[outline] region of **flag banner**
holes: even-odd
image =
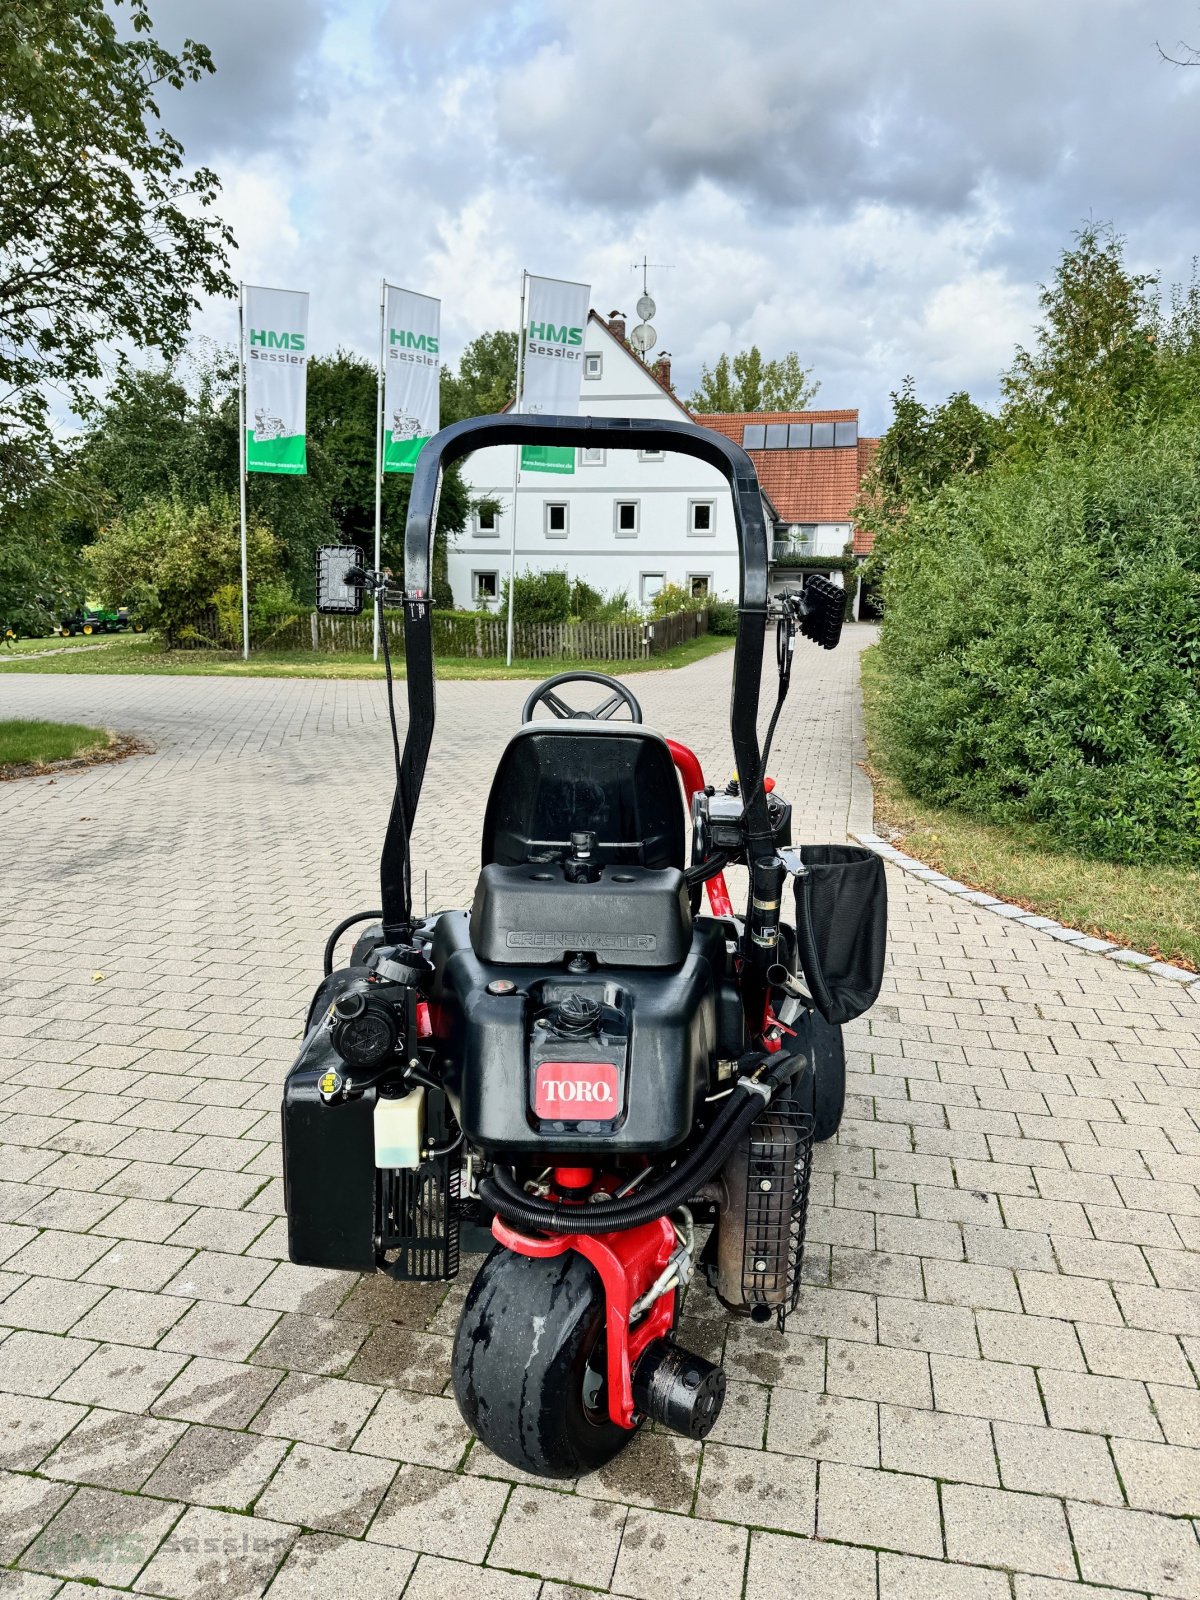
[[[439,380],[440,300],[389,285],[385,286],[383,471],[412,473],[421,448],[439,427]]]
[[[525,414],[552,416],[578,414],[583,365],[583,349],[590,297],[590,285],[532,276],[528,277],[522,395],[519,410]],[[576,454],[571,447],[535,446],[521,448],[521,470],[573,474]]]
[[[306,475],[306,400],[308,293],[246,286],[245,292],[246,472]]]

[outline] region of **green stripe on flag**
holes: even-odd
[[[520,465],[522,470],[535,471],[564,474],[573,474],[575,470],[575,447],[523,446],[521,450],[521,458]]]
[[[426,435],[404,439],[394,439],[391,430],[385,430],[383,465],[383,472],[394,472],[413,473],[418,455],[430,436]]]
[[[306,475],[306,439],[304,434],[289,435],[268,439],[256,439],[254,429],[246,429],[246,471],[253,472],[298,475]]]

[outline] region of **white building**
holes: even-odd
[[[632,605],[645,605],[666,582],[694,593],[737,597],[739,564],[729,484],[717,470],[682,454],[576,449],[573,474],[522,470],[517,497],[516,572],[559,567],[608,595],[623,590]],[[855,534],[849,514],[857,496],[862,450],[855,411],[693,416],[670,391],[667,359],[648,369],[624,342],[624,323],[614,314],[611,326],[592,311],[586,329],[580,412],[596,417],[635,417],[700,423],[743,443],[753,456],[763,489],[764,510],[776,553],[841,556]],[[498,607],[509,568],[512,525],[514,448],[497,447],[472,454],[462,466],[471,499],[495,502],[500,511],[476,513],[449,551],[449,575],[457,608]],[[797,581],[795,567],[781,570],[778,583]]]

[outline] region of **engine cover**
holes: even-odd
[[[470,913],[444,912],[436,921],[431,953],[435,968],[431,1018],[442,1059],[445,1083],[468,1142],[498,1160],[580,1153],[598,1145],[611,1152],[654,1153],[674,1149],[690,1134],[700,1103],[713,1086],[717,1059],[738,1054],[742,1046],[740,1001],[725,974],[727,958],[723,935],[715,924],[697,922],[683,958],[675,967],[569,973],[563,960],[539,964],[483,961],[472,944]],[[579,1014],[595,1011],[590,1026]]]

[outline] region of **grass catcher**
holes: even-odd
[[[789,687],[796,638],[836,647],[846,595],[819,576],[783,596],[776,633],[779,691],[763,744],[756,729],[768,609],[768,529],[751,460],[725,436],[681,423],[502,416],[459,423],[434,436],[417,458],[406,531],[403,602],[409,720],[402,752],[396,728],[387,629],[381,629],[397,780],[381,858],[381,908],[347,917],[331,933],[300,1052],[286,1080],[282,1111],[289,1256],[301,1264],[449,1281],[465,1248],[491,1247],[466,1297],[452,1351],[453,1392],[466,1423],[499,1457],[532,1474],[568,1479],[606,1463],[647,1420],[699,1440],[714,1426],[725,1394],[724,1372],[677,1340],[681,1298],[701,1271],[732,1315],[783,1324],[797,1302],[814,1142],[835,1134],[846,1093],[840,1023],[866,1009],[880,989],[886,909],[880,864],[847,846],[791,846],[791,807],[766,776],[770,744]],[[710,785],[690,748],[646,726],[634,692],[605,673],[562,673],[536,687],[500,760],[485,810],[473,902],[426,917],[413,910],[411,841],[435,724],[429,564],[442,473],[471,450],[530,444],[684,453],[720,470],[730,485],[742,564],[730,732],[737,777]],[[318,553],[318,609],[357,615],[368,598],[382,611],[386,579],[351,545]],[[748,903],[735,909],[724,875],[730,864],[748,868]],[[348,964],[334,966],[340,936],[360,927]],[[787,878],[795,880],[796,927],[781,919]]]

